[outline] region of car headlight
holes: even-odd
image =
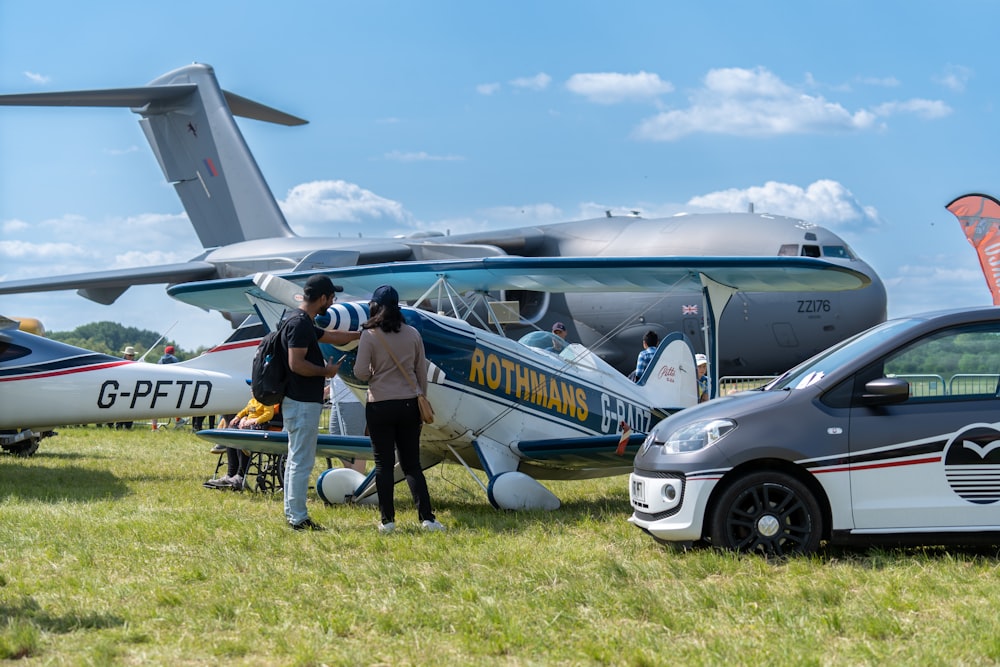
[[[716,419],[714,420],[694,423],[672,433],[663,443],[665,453],[677,453],[698,451],[713,444],[735,428],[737,423],[728,419]]]

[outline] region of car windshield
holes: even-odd
[[[801,389],[809,386],[834,370],[864,354],[869,350],[880,345],[885,341],[921,321],[909,318],[885,322],[847,339],[814,356],[795,367],[765,386],[763,390]]]

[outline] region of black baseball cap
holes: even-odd
[[[343,287],[333,283],[329,277],[323,274],[317,274],[309,277],[305,283],[304,292],[306,299],[310,301],[314,300],[320,296],[329,295],[333,295],[337,292],[343,292]]]

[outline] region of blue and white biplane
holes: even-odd
[[[456,317],[438,314],[448,304],[456,316],[474,316],[477,307],[468,300],[507,288],[545,291],[670,291],[685,289],[700,292],[710,313],[714,298],[754,287],[773,291],[809,289],[844,290],[863,288],[870,279],[863,273],[813,258],[500,258],[469,261],[416,262],[322,271],[352,294],[370,293],[380,284],[391,283],[403,299],[428,308],[404,307],[405,318],[423,337],[428,365],[428,396],[438,414],[434,424],[423,426],[420,458],[425,469],[446,461],[466,467],[495,507],[503,509],[557,509],[560,501],[536,480],[581,479],[626,474],[647,430],[667,415],[697,402],[697,378],[691,342],[679,333],[665,337],[645,374],[634,383],[579,344],[565,345],[541,332],[541,343],[515,341]],[[276,323],[285,307],[296,307],[309,272],[283,276],[259,274],[249,278],[177,285],[169,291],[178,299],[204,307],[224,309],[248,298],[266,323]],[[374,494],[374,476],[336,467],[321,474],[316,490],[327,503],[365,500]],[[287,449],[287,435],[281,432],[210,430],[198,434],[212,442],[279,455]],[[320,435],[316,453],[322,457],[371,458],[370,442],[367,437]],[[368,316],[367,303],[337,303],[330,309],[332,329],[357,331]],[[349,350],[340,372],[345,383],[364,401],[365,384],[353,375],[354,353]],[[706,322],[706,337],[714,344],[713,322]],[[485,471],[485,484],[472,469]]]

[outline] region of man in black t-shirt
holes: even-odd
[[[288,454],[286,460],[284,484],[284,507],[286,519],[294,530],[324,530],[310,519],[306,507],[306,498],[309,480],[314,466],[324,386],[327,378],[337,374],[341,361],[324,360],[318,342],[343,345],[360,337],[360,332],[344,332],[326,331],[315,326],[314,320],[317,315],[324,315],[336,299],[335,292],[341,290],[326,275],[313,275],[307,281],[303,292],[304,300],[298,311],[291,315],[282,330],[282,339],[288,352],[289,380],[281,407],[285,429],[288,433]]]

